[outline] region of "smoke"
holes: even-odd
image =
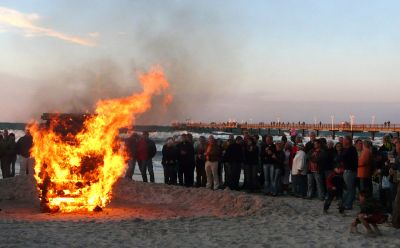
[[[93,111],[96,101],[100,99],[119,97],[130,95],[135,90],[140,90],[135,77],[136,71],[145,71],[154,64],[159,64],[164,68],[167,78],[171,85],[174,99],[171,105],[166,109],[163,103],[165,99],[161,97],[154,99],[153,109],[137,120],[141,124],[168,124],[172,121],[190,118],[198,118],[207,113],[209,106],[226,91],[229,91],[232,84],[241,80],[241,66],[238,52],[242,46],[243,40],[232,37],[232,31],[228,21],[233,17],[222,14],[219,4],[210,8],[200,2],[156,1],[135,2],[130,1],[125,8],[112,17],[117,22],[118,30],[114,29],[115,40],[119,41],[118,53],[125,53],[127,63],[123,64],[116,57],[92,61],[75,68],[67,68],[65,72],[54,75],[45,83],[41,86],[35,95],[34,115],[49,111],[68,112],[82,112]],[[130,14],[135,16],[136,23],[123,23],[120,19]]]
[[[93,112],[97,101],[101,99],[106,99],[119,97],[129,95],[127,87],[124,84],[125,80],[122,72],[116,64],[109,60],[102,60],[73,69],[66,72],[59,72],[49,77],[45,83],[42,83],[34,95],[32,105],[32,117],[36,118],[44,112],[55,112],[78,113]]]

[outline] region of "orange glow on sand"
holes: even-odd
[[[35,159],[35,174],[40,200],[53,212],[58,211],[62,212],[91,211],[105,207],[111,200],[112,187],[120,176],[125,172],[127,156],[121,146],[121,142],[118,138],[119,128],[130,127],[134,124],[136,117],[150,109],[152,102],[152,96],[161,95],[170,89],[161,66],[156,66],[147,73],[139,74],[138,78],[144,91],[124,98],[104,100],[97,101],[95,114],[84,121],[83,129],[77,134],[71,137],[63,138],[55,131],[55,125],[61,123],[51,123],[48,129],[39,127],[39,123],[31,123],[30,128],[34,141],[34,146],[32,150],[32,155]],[[172,101],[172,96],[167,93],[168,102]],[[45,184],[46,192],[41,190]]]

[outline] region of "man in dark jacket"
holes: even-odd
[[[126,140],[126,147],[129,158],[128,163],[128,168],[126,172],[125,177],[131,179],[134,174],[134,172],[137,160],[137,147],[139,139],[139,138],[138,134],[134,133]]]
[[[33,146],[33,138],[31,135],[29,130],[27,129],[24,136],[20,138],[19,139],[16,144],[16,148],[17,152],[21,157],[20,158],[20,170],[19,174],[20,176],[30,174],[34,175],[33,174],[34,159],[31,156],[31,155],[30,151]]]
[[[4,137],[0,145],[1,147],[2,152],[1,161],[1,166],[2,174],[3,178],[11,177],[12,176],[11,171],[11,166],[13,159],[16,155],[16,148],[15,137],[13,134],[9,135],[7,130],[5,130],[4,133]]]
[[[230,168],[231,172],[228,178],[227,177],[228,182],[227,183],[228,187],[232,190],[239,190],[239,183],[242,165],[242,164],[244,160],[244,151],[242,143],[243,140],[241,136],[237,136],[234,142],[228,145],[226,152],[224,156],[225,163],[228,164],[229,168]]]
[[[179,155],[178,150],[176,147],[172,138],[168,138],[166,143],[163,147],[162,152],[162,164],[164,168],[164,175],[165,179],[164,180],[165,184],[176,185],[177,183],[177,173],[178,159]]]
[[[255,141],[253,137],[250,137],[247,141],[247,143],[245,147],[244,157],[245,169],[245,173],[247,174],[248,182],[248,190],[252,191],[256,190],[258,184],[257,181],[258,164],[259,156],[259,151],[256,145]]]
[[[314,142],[316,139],[316,133],[313,131],[311,131],[309,137],[310,135],[310,141],[306,143],[305,148],[305,150],[304,150],[307,155],[314,147]]]
[[[314,142],[314,148],[307,154],[308,168],[309,173],[307,174],[308,184],[308,190],[307,197],[312,198],[316,188],[318,195],[320,200],[324,200],[325,196],[324,187],[325,186],[324,181],[324,169],[326,165],[327,157],[326,151],[324,147],[324,141],[320,139],[316,139]]]
[[[155,142],[150,139],[149,138],[149,133],[147,132],[143,132],[142,138],[139,140],[137,148],[137,158],[139,166],[139,168],[141,172],[143,180],[143,182],[147,182],[147,171],[149,172],[150,178],[150,182],[155,182],[154,175],[152,159],[156,154],[157,150],[156,149]]]
[[[272,190],[272,183],[274,179],[273,177],[275,169],[274,166],[274,157],[276,152],[276,148],[273,142],[273,136],[269,135],[265,137],[264,147],[263,145],[261,155],[262,158],[264,175],[264,193],[266,194],[270,194]]]
[[[200,136],[198,142],[196,143],[195,150],[195,157],[196,177],[196,187],[205,187],[207,181],[205,169],[205,154],[207,146],[207,142],[205,137],[204,136]]]
[[[184,185],[188,187],[192,187],[194,184],[194,175],[195,163],[194,146],[189,140],[186,134],[182,134],[181,139],[181,141],[177,146],[179,152],[179,156],[178,175],[179,184],[183,186]]]
[[[7,149],[6,154],[7,160],[11,167],[10,170],[10,177],[14,177],[15,175],[15,167],[17,156],[17,151],[15,139],[15,135],[14,133],[10,133],[9,136]]]

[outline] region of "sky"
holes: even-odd
[[[166,124],[177,120],[220,121],[230,120],[253,122],[283,121],[330,122],[333,115],[335,122],[349,121],[349,115],[355,115],[355,122],[371,123],[374,115],[375,123],[400,122],[397,112],[400,106],[399,92],[400,88],[400,31],[399,1],[299,1],[191,0],[146,0],[140,1],[114,0],[16,0],[0,1],[0,122],[24,122],[39,118],[42,112],[79,112],[92,110],[96,101],[100,99],[126,96],[140,89],[135,75],[156,65],[162,65],[173,89],[174,101],[168,110],[156,107],[140,120],[147,124]]]

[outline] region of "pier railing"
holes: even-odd
[[[188,122],[186,123],[173,123],[172,126],[178,129],[215,129],[219,130],[240,129],[281,129],[288,130],[292,129],[301,130],[331,131],[356,132],[400,132],[400,124],[382,125],[384,124],[354,124],[352,125],[348,123],[332,124],[320,123],[315,124],[299,123],[274,123],[270,124],[266,123],[253,124],[247,123],[236,123],[234,122],[216,123]]]

